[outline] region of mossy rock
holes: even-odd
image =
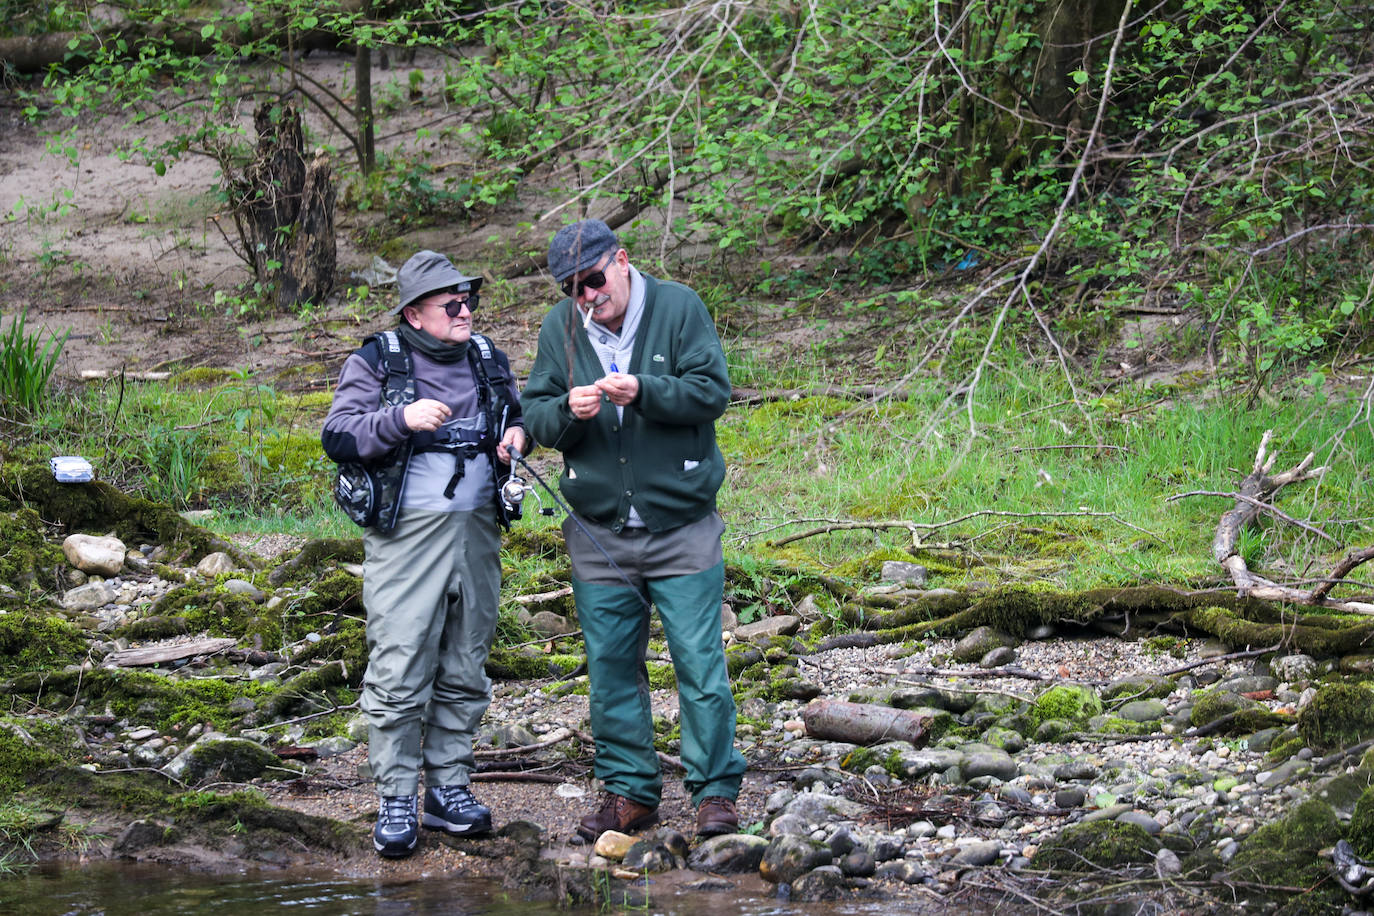
[[[1089,687],[1063,684],[1053,686],[1038,695],[1032,703],[1030,712],[1037,722],[1044,722],[1050,720],[1060,720],[1083,726],[1091,718],[1103,713],[1103,705],[1096,692]]]
[[[1229,876],[1239,881],[1252,882],[1254,887],[1267,886],[1278,888],[1310,888],[1303,896],[1303,905],[1316,907],[1309,912],[1339,912],[1339,904],[1349,898],[1329,877],[1330,862],[1320,856],[1320,851],[1342,838],[1342,829],[1330,804],[1312,798],[1300,804],[1281,820],[1265,825],[1245,839],[1231,864]],[[1286,901],[1286,894],[1276,890],[1274,899]]]
[[[1226,716],[1263,708],[1257,701],[1246,698],[1227,690],[1214,689],[1204,692],[1196,698],[1190,712],[1189,723],[1194,727],[1202,727]]]
[[[584,656],[564,655],[549,655],[498,648],[492,648],[486,664],[486,672],[492,679],[509,680],[535,680],[566,677],[586,663]]]
[[[0,514],[0,541],[6,548],[0,552],[0,583],[6,583],[20,593],[27,593],[55,569],[67,565],[61,548],[43,538],[44,525],[38,513],[30,508],[20,508],[16,512]]]
[[[277,772],[277,778],[290,778],[297,774],[281,771],[282,763],[270,750],[255,742],[244,739],[230,738],[222,740],[204,740],[196,744],[187,754],[185,776],[186,781],[193,783],[216,782],[246,782],[270,772]]]
[[[670,690],[675,689],[677,684],[675,671],[671,663],[659,662],[646,662],[650,688],[656,690]]]
[[[1338,683],[1321,686],[1314,698],[1300,713],[1298,719],[1298,731],[1308,746],[1317,751],[1327,751],[1347,747],[1374,736],[1374,692],[1360,685]]]
[[[1366,788],[1356,802],[1346,836],[1357,854],[1366,859],[1374,857],[1374,788]]]
[[[181,617],[158,615],[152,615],[132,621],[114,631],[114,635],[136,641],[157,641],[190,634],[191,629],[187,621]]]
[[[209,553],[221,551],[230,555],[239,566],[252,569],[253,562],[245,553],[212,533],[185,520],[171,507],[122,493],[108,483],[97,481],[77,485],[57,483],[46,464],[14,465],[8,463],[0,474],[0,499],[8,500],[16,509],[22,506],[33,507],[42,518],[71,532],[113,533],[126,543],[148,542],[163,544],[174,555],[185,556],[183,562],[194,563]]]
[[[755,645],[737,643],[728,647],[725,651],[727,670],[730,677],[734,679],[747,669],[763,660],[762,652]]]
[[[33,782],[36,775],[60,764],[60,757],[44,747],[20,727],[9,723],[0,723],[0,789],[7,797]]]
[[[44,614],[28,608],[0,615],[0,670],[6,673],[40,671],[63,667],[82,661],[87,653],[87,641],[81,630],[61,617]]]
[[[1167,678],[1141,674],[1113,681],[1101,690],[1101,698],[1107,703],[1131,699],[1162,699],[1172,692],[1174,685],[1173,681]]]
[[[1032,868],[1063,872],[1081,872],[1152,861],[1160,848],[1160,842],[1139,825],[1111,820],[1099,820],[1069,826],[1048,842],[1042,843],[1032,860]]]

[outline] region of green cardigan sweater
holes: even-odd
[[[571,387],[591,384],[604,373],[570,298],[559,302],[546,316],[541,327],[536,358],[521,399],[526,429],[538,443],[561,451],[565,460],[559,488],[570,506],[581,515],[618,532],[625,526],[631,504],[652,532],[669,530],[701,519],[714,510],[716,494],[724,478],[725,464],[716,442],[714,422],[727,408],[731,392],[725,357],[711,318],[699,297],[689,287],[641,274],[646,285],[645,304],[627,371],[638,379],[640,392],[618,420],[615,408],[604,396],[599,414],[584,422],[573,417],[566,398]]]

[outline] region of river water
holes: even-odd
[[[165,916],[205,913],[252,916],[281,913],[317,916],[417,916],[424,913],[456,916],[560,916],[607,913],[596,908],[560,909],[549,903],[533,903],[509,895],[497,885],[468,879],[433,877],[404,882],[342,879],[335,875],[299,872],[268,872],[237,875],[213,875],[131,863],[102,861],[83,865],[43,865],[0,879],[0,914],[20,916]],[[807,916],[878,916],[894,912],[894,904],[905,914],[948,913],[952,911],[876,901],[830,904],[794,904],[722,891],[692,892],[665,891],[661,898],[649,887],[649,906],[625,911],[666,916],[712,916],[723,913],[756,916],[803,914]]]

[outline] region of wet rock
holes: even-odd
[[[115,576],[123,569],[127,551],[125,544],[118,538],[110,536],[94,536],[82,534],[74,534],[67,537],[62,544],[64,556],[71,565],[84,573],[105,576]]]
[[[862,877],[870,877],[876,872],[876,863],[873,855],[866,849],[861,847],[850,852],[839,858],[838,864],[841,871],[847,876]]]
[[[765,880],[775,884],[791,884],[800,876],[818,867],[831,864],[832,858],[830,851],[825,845],[805,838],[790,835],[775,838],[768,844],[759,866],[759,873]]]
[[[911,860],[896,860],[886,862],[876,868],[876,875],[879,877],[895,879],[911,885],[920,884],[928,877],[928,873],[921,865]]]
[[[967,664],[977,662],[994,649],[1001,647],[1013,647],[1018,643],[1015,638],[1006,633],[986,626],[976,628],[956,643],[951,652],[951,660]]]
[[[143,850],[161,845],[169,840],[169,827],[147,819],[137,819],[127,825],[114,842],[112,850],[117,855],[129,857]]]
[[[637,838],[612,830],[607,830],[598,837],[594,846],[595,853],[609,860],[616,861],[622,860],[633,846],[638,842]]]
[[[709,838],[690,853],[687,860],[689,867],[697,871],[727,874],[753,872],[759,868],[766,851],[770,846],[770,841],[762,837],[744,834],[729,834]]]
[[[815,902],[840,899],[844,896],[847,882],[846,876],[839,867],[832,865],[822,865],[800,876],[792,884],[792,900],[800,902]]]
[[[1052,772],[1055,779],[1062,781],[1095,779],[1100,775],[1101,771],[1100,767],[1088,760],[1079,759],[1070,761],[1054,768]]]
[[[657,874],[671,870],[677,866],[673,853],[662,843],[652,839],[641,839],[630,847],[623,857],[622,866],[635,872]]]
[[[889,701],[893,707],[908,710],[926,708],[946,711],[956,715],[965,713],[972,709],[977,700],[976,696],[970,693],[929,688],[900,688],[890,692]]]
[[[206,734],[167,764],[162,770],[168,775],[186,782],[194,782],[205,780],[235,782],[245,782],[261,775],[270,767],[279,767],[282,763],[270,750],[258,743],[241,738],[227,738],[221,734],[212,732]]]
[[[1079,787],[1072,787],[1056,791],[1054,797],[1056,808],[1075,808],[1081,806],[1086,799],[1085,790]]]

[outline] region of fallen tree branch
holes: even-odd
[[[979,510],[948,520],[930,523],[921,523],[901,520],[885,521],[799,520],[798,523],[819,521],[825,523],[813,529],[767,542],[767,546],[776,547],[814,536],[844,530],[882,530],[900,528],[911,531],[913,547],[924,547],[920,532],[937,530],[979,517],[1035,518],[1080,517],[1108,518],[1163,543],[1163,539],[1152,532],[1126,522],[1115,513],[1086,511],[1064,512],[1016,512],[997,510]]]
[[[564,728],[558,728],[543,740],[536,743],[517,747],[501,748],[473,751],[475,758],[489,758],[516,755],[545,748],[561,742],[574,735],[571,729]]]

